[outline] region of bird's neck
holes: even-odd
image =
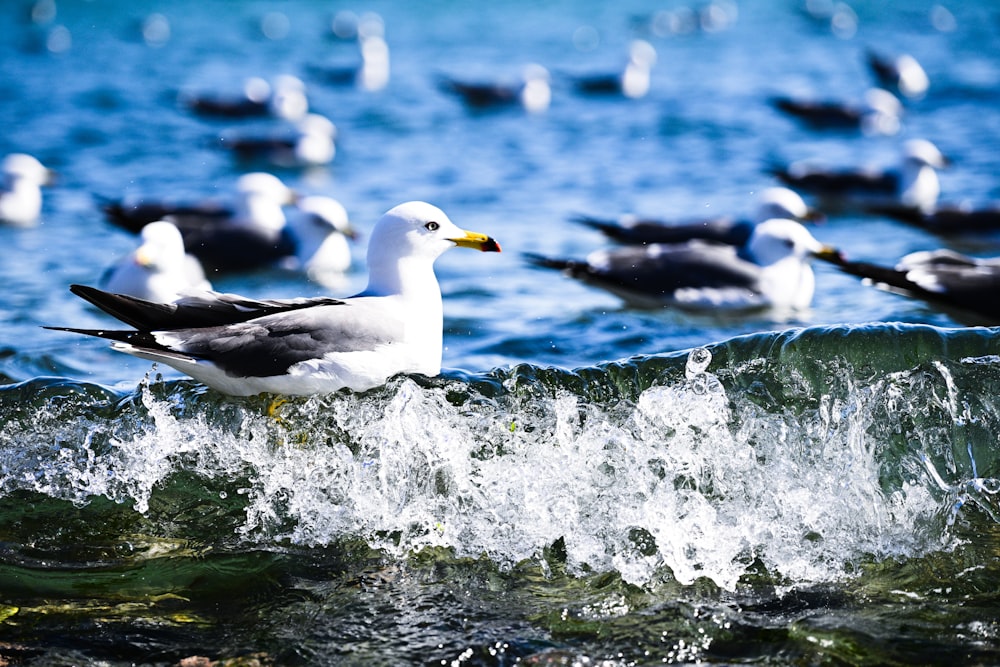
[[[904,204],[924,209],[931,209],[935,204],[940,191],[939,181],[935,169],[927,165],[907,165],[903,170],[900,186],[900,198]]]
[[[375,296],[388,296],[395,295],[429,300],[434,299],[440,304],[441,297],[439,285],[433,270],[433,265],[425,259],[409,257],[392,262],[381,263],[375,262],[379,269],[370,274],[368,286],[363,294]],[[370,259],[368,264],[373,265]]]

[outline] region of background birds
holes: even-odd
[[[246,132],[231,132],[221,136],[217,145],[230,151],[240,160],[251,162],[262,162],[273,166],[286,168],[322,166],[331,163],[336,153],[336,126],[327,117],[311,112],[293,123],[290,127],[280,128],[275,131],[257,134]]]
[[[615,220],[601,219],[588,216],[575,216],[574,221],[599,230],[606,236],[617,241],[630,244],[675,243],[696,239],[741,246],[748,241],[757,223],[774,218],[781,218],[802,221],[822,218],[820,213],[810,208],[796,192],[784,187],[770,187],[759,191],[755,214],[748,218],[721,217],[696,220],[688,219],[673,222],[659,219],[642,218],[630,215],[622,216]]]
[[[785,184],[798,191],[815,195],[825,205],[835,208],[875,206],[882,207],[898,206],[909,209],[930,210],[935,204],[941,190],[936,170],[947,166],[948,161],[934,144],[924,139],[910,139],[901,146],[901,160],[898,167],[891,169],[831,169],[806,162],[795,163],[786,168],[778,167],[771,172]]]
[[[814,256],[834,256],[839,252],[818,242],[800,223],[791,220],[773,219],[757,224],[746,245],[739,249],[728,245],[692,241],[688,243],[630,246],[594,251],[584,261],[557,259],[528,255],[529,261],[536,266],[561,270],[569,276],[611,292],[632,305],[643,307],[669,307],[708,312],[737,312],[764,308],[801,309],[809,307],[816,283],[808,261]]]
[[[210,94],[189,92],[182,92],[179,96],[180,103],[192,112],[200,116],[234,119],[272,117],[290,121],[300,120],[310,110],[304,82],[297,77],[290,75],[282,75],[276,78],[273,86],[262,77],[250,77],[245,80],[240,94],[229,96],[216,92]]]
[[[865,92],[862,101],[853,103],[829,100],[806,99],[781,96],[771,99],[772,104],[779,110],[801,121],[808,126],[817,129],[846,129],[857,130],[867,135],[894,135],[900,131],[903,109],[902,104],[892,93],[880,88],[871,88]]]
[[[284,267],[305,272],[311,279],[324,285],[338,285],[352,264],[352,250],[349,242],[357,240],[358,234],[351,223],[347,211],[341,203],[331,197],[315,195],[301,198],[289,213],[288,227],[295,249],[294,255],[281,260]]]
[[[127,295],[154,302],[165,303],[176,300],[182,295],[193,290],[199,291],[210,290],[211,286],[198,260],[185,252],[184,243],[180,232],[175,225],[167,221],[156,221],[145,226],[140,233],[141,244],[126,257],[106,272],[100,280],[101,287],[109,292]]]
[[[520,106],[529,112],[539,112],[548,109],[551,100],[550,76],[547,69],[537,64],[529,64],[523,68],[519,79],[515,81],[471,81],[445,76],[439,77],[439,85],[446,92],[456,95],[469,107],[475,109],[483,109]]]
[[[232,201],[224,204],[217,201],[176,205],[169,202],[146,200],[133,204],[111,201],[104,205],[105,214],[112,223],[130,231],[140,229],[152,219],[168,219],[179,228],[187,251],[199,259],[207,272],[244,271],[273,264],[281,258],[295,254],[295,243],[288,235],[284,207],[294,204],[299,195],[274,175],[264,172],[252,172],[241,176],[237,181]]]
[[[904,256],[893,268],[877,264],[848,260],[841,256],[824,257],[845,273],[863,278],[879,287],[895,293],[922,300],[932,305],[944,308],[959,320],[968,324],[995,326],[1000,324],[1000,301],[996,297],[1000,288],[1000,257],[988,258],[975,258],[946,249],[933,251],[921,251]]]
[[[629,43],[628,58],[622,70],[612,73],[573,76],[574,87],[581,93],[595,95],[619,95],[632,99],[642,98],[649,92],[651,71],[657,60],[656,48],[649,42],[640,38]]]

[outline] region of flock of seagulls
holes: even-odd
[[[401,372],[440,373],[443,323],[441,293],[432,267],[437,257],[454,246],[499,253],[501,247],[492,237],[458,228],[437,206],[415,200],[392,208],[375,224],[367,246],[368,287],[355,296],[260,300],[213,292],[210,277],[281,266],[329,286],[351,268],[351,243],[358,236],[343,205],[323,195],[302,196],[268,171],[268,167],[311,167],[329,164],[336,156],[336,125],[310,107],[304,83],[292,75],[273,79],[248,78],[238,96],[183,91],[176,100],[185,113],[224,120],[265,119],[277,127],[268,135],[233,127],[217,136],[218,148],[231,151],[240,166],[256,166],[239,177],[228,201],[103,200],[100,205],[109,223],[139,237],[136,249],[104,273],[97,288],[74,284],[71,291],[131,328],[118,330],[48,327],[111,340],[113,349],[166,364],[222,392],[235,395],[325,393],[341,389],[366,390]],[[779,184],[761,190],[753,215],[696,220],[578,215],[572,221],[600,232],[614,244],[579,259],[525,254],[527,263],[542,270],[554,270],[615,295],[636,308],[666,307],[702,313],[793,312],[809,308],[817,285],[811,262],[824,260],[845,273],[982,323],[1000,323],[993,297],[1000,280],[1000,259],[971,258],[947,249],[910,254],[891,267],[850,260],[845,253],[816,239],[807,225],[844,210],[888,216],[935,231],[1000,229],[1000,208],[974,209],[941,203],[937,171],[949,165],[946,156],[928,139],[911,139],[902,143],[899,165],[885,169],[833,170],[809,161],[773,167],[769,173]],[[439,74],[438,87],[473,110],[512,107],[539,114],[549,108],[559,80],[577,94],[641,98],[648,93],[657,53],[648,40],[633,40],[620,70],[594,75],[567,72],[555,78],[545,66],[530,63],[515,81],[472,81]],[[905,106],[927,94],[929,80],[912,56],[889,59],[869,52],[868,63],[877,83],[859,102],[772,97],[772,107],[815,130],[856,130],[863,135],[896,135]],[[53,173],[30,155],[12,154],[3,161],[0,221],[15,226],[35,225],[41,213],[42,188],[52,183]],[[380,24],[357,29],[358,63],[310,65],[311,74],[329,83],[377,91],[389,81],[389,53]]]
[[[548,68],[538,63],[530,63],[522,68],[520,76],[515,80],[467,80],[445,75],[439,75],[439,85],[442,90],[456,96],[468,107],[475,110],[486,110],[515,106],[532,113],[544,112],[549,108],[553,93],[553,77]],[[648,40],[636,39],[631,42],[625,62],[619,70],[594,74],[566,73],[559,79],[569,88],[579,94],[591,96],[617,96],[629,99],[638,99],[647,95],[650,90],[652,69],[658,59],[655,48]]]
[[[582,215],[572,220],[600,231],[619,246],[599,249],[580,259],[527,255],[526,260],[535,267],[559,270],[570,277],[608,291],[634,307],[670,307],[699,312],[734,313],[765,308],[779,311],[800,310],[810,306],[816,282],[809,263],[816,258],[888,291],[927,302],[966,324],[1000,325],[1000,312],[995,305],[996,288],[1000,285],[1000,258],[972,258],[947,249],[908,254],[892,267],[851,260],[842,251],[820,243],[803,224],[844,212],[887,216],[943,235],[1000,231],[1000,205],[979,208],[938,202],[941,192],[938,170],[948,167],[951,161],[929,140],[918,138],[902,142],[899,164],[884,168],[831,168],[810,159],[770,168],[770,174],[782,185],[762,190],[758,214],[752,219],[724,218],[670,221],[629,215],[611,219]],[[911,103],[926,96],[930,81],[919,63],[907,53],[892,59],[869,51],[866,60],[878,86],[868,90],[861,103],[776,97],[769,100],[773,107],[817,131],[855,129],[864,135],[896,135],[906,100]]]

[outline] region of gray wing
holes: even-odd
[[[530,255],[526,258],[535,265],[561,270],[573,277],[593,285],[616,291],[622,290],[654,298],[669,298],[676,290],[684,288],[740,288],[759,293],[760,268],[738,256],[734,247],[710,243],[692,242],[685,244],[654,244],[646,246],[630,246],[600,251],[591,254],[586,261],[554,259]]]
[[[589,271],[582,278],[598,284],[609,284],[646,294],[668,296],[680,288],[744,288],[758,292],[760,268],[738,257],[731,247],[704,243],[690,243],[674,245],[652,245],[644,247],[628,247],[594,253],[588,260]]]
[[[135,346],[161,351],[168,351],[190,357],[210,361],[230,375],[237,377],[261,377],[285,374],[292,365],[329,354],[372,350],[403,339],[404,323],[393,314],[369,304],[347,302],[340,304],[291,311],[224,326],[151,333],[126,341]]]
[[[335,305],[344,303],[340,300],[326,297],[279,300],[257,300],[237,295],[212,292],[184,297],[173,303],[164,304],[151,302],[126,295],[115,294],[84,285],[70,285],[71,292],[125,323],[142,331],[159,331],[228,325],[268,315],[325,305]]]

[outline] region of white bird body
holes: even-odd
[[[117,294],[124,294],[159,303],[171,302],[192,291],[207,291],[211,287],[198,260],[185,252],[183,240],[179,231],[171,222],[159,221],[145,226],[141,233],[141,245],[107,273],[102,285],[104,289]]]
[[[23,153],[14,153],[7,156],[0,165],[0,171],[3,181],[0,191],[0,222],[20,227],[28,227],[36,224],[41,213],[43,199],[41,187],[52,182],[52,172],[44,166],[34,157]]]
[[[137,329],[124,331],[65,329],[112,340],[113,349],[166,364],[226,394],[252,395],[264,392],[297,395],[332,392],[344,388],[360,391],[376,387],[397,373],[439,374],[441,368],[443,316],[441,292],[432,266],[437,257],[455,245],[499,252],[499,246],[491,237],[459,229],[440,209],[423,202],[410,202],[393,208],[380,219],[372,233],[368,252],[369,284],[361,294],[343,299],[326,298],[260,301],[227,294],[210,293],[185,297],[166,307],[75,285],[72,291]]]

